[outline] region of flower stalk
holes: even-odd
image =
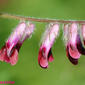
[[[22,20],[27,21],[25,20],[30,21],[40,22],[47,23],[55,22],[62,23],[78,23],[82,24],[85,23],[85,21],[83,20],[78,21],[80,20],[64,20],[50,19],[44,19],[40,18],[28,17],[23,16],[13,15],[5,13],[0,13],[0,17],[5,18],[14,19],[18,20]]]

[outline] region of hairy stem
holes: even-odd
[[[65,23],[73,23],[73,22],[77,23],[81,23],[81,24],[85,23],[85,21],[83,20],[77,21],[79,20],[63,20],[51,19],[44,19],[40,18],[28,17],[21,16],[8,14],[6,13],[0,13],[0,17],[5,18],[13,19],[20,20],[25,20],[39,22],[45,22],[49,23],[52,22]]]

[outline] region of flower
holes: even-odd
[[[34,24],[30,23],[26,24],[25,22],[21,22],[16,28],[6,42],[5,45],[1,48],[0,53],[0,61],[4,61],[11,64],[11,65],[15,65],[16,64],[18,60],[18,56],[19,50],[24,41],[29,37],[30,37],[30,36],[32,33],[34,29]]]
[[[67,23],[64,27],[64,38],[66,42],[66,53],[68,57],[69,60],[75,65],[79,64],[78,63],[78,59],[79,59],[81,54],[79,52],[77,48],[77,42],[78,44],[77,40],[78,32],[78,27],[76,23],[73,23],[69,25]]]
[[[48,66],[48,61],[51,62],[52,62],[54,58],[53,57],[51,50],[53,44],[55,40],[58,35],[59,31],[59,24],[55,23],[50,23],[45,32],[44,39],[43,37],[42,43],[39,50],[38,61],[39,65],[43,68],[47,68]]]

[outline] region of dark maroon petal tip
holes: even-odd
[[[85,40],[83,40],[84,42],[84,46],[85,44]]]
[[[40,65],[42,64],[39,64],[40,67],[44,69],[47,69],[48,67],[49,66],[44,67]]]
[[[83,55],[85,55],[85,48],[83,46],[79,35],[77,35],[77,41],[76,45],[77,43],[77,48],[80,54],[81,53]]]
[[[13,48],[16,48],[19,53],[19,51],[22,45],[21,43],[17,43],[15,47]]]
[[[68,58],[72,64],[77,65],[78,63],[78,59],[75,59],[70,56],[69,51],[69,47],[67,46],[66,50],[66,54]]]
[[[78,63],[78,59],[74,59],[70,56],[68,56],[68,58],[72,64],[77,65]]]
[[[84,46],[85,44],[85,40],[83,40],[84,42]]]
[[[51,49],[50,50],[48,54],[48,61],[51,62],[54,60]]]

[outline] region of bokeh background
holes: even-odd
[[[63,37],[62,30],[60,31],[60,35],[54,44],[52,50],[54,57],[54,62],[50,63],[49,62],[49,67],[48,69],[44,69],[40,68],[37,61],[39,48],[41,38],[47,24],[46,23],[42,23],[34,22],[36,25],[36,29],[31,39],[26,40],[20,50],[19,55],[19,59],[18,63],[14,66],[11,66],[11,65],[4,62],[0,62],[0,81],[15,81],[15,85],[85,85],[85,56],[81,56],[81,57],[79,60],[79,64],[76,66],[72,65],[69,61],[66,56],[65,47],[63,41]],[[18,15],[35,17],[38,18],[48,18],[59,19],[70,20],[68,19],[77,20],[85,20],[85,0],[0,0],[0,12],[1,12]],[[12,30],[16,27],[19,22],[20,21],[10,19],[6,19],[0,18],[0,49],[4,44],[4,43],[9,36]]]

